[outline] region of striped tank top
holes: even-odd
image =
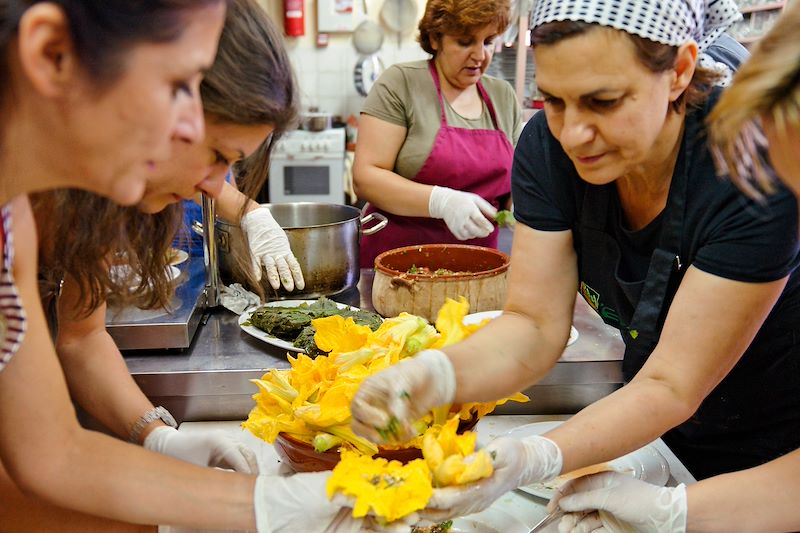
[[[14,254],[11,211],[10,204],[5,204],[0,211],[2,218],[3,250],[2,268],[0,268],[0,370],[2,370],[19,347],[24,337],[26,326],[25,314],[13,276],[13,266]]]

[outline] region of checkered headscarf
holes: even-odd
[[[531,18],[531,28],[547,22],[570,20],[597,24],[607,26],[657,42],[678,47],[693,38],[698,44],[700,51],[705,50],[722,33],[742,16],[733,0],[536,0]]]
[[[536,0],[531,17],[531,28],[549,22],[570,20],[593,23],[613,28],[666,45],[679,46],[692,39],[697,42],[700,53],[698,60],[700,65],[716,70],[723,76],[718,85],[728,86],[732,75],[727,65],[717,62],[703,52],[728,28],[742,17],[734,0]]]

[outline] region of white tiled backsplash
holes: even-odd
[[[317,106],[319,110],[346,118],[349,114],[358,115],[364,98],[357,93],[352,78],[358,55],[352,44],[351,33],[330,33],[327,48],[316,47],[316,0],[305,0],[305,35],[301,37],[285,37],[285,43],[299,83],[303,109],[307,110],[311,106]],[[367,18],[379,23],[385,32],[383,45],[378,54],[386,67],[399,62],[429,58],[416,41],[416,29],[404,35],[398,45],[397,34],[390,31],[381,23],[379,14],[384,0],[367,0]],[[282,32],[283,28],[283,0],[260,0]],[[418,0],[418,17],[422,16],[425,0]],[[362,0],[355,0],[361,10]]]

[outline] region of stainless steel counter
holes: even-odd
[[[224,308],[218,308],[205,315],[190,347],[183,350],[148,350],[125,352],[125,359],[132,374],[144,392],[155,404],[166,406],[179,421],[226,420],[243,420],[253,405],[251,396],[258,389],[248,380],[260,377],[269,368],[289,368],[285,351],[254,338],[239,329],[237,316]],[[569,414],[610,393],[622,384],[621,361],[624,346],[616,330],[607,327],[582,299],[576,301],[574,324],[579,333],[577,341],[566,349],[555,369],[538,384],[526,391],[532,402],[524,404],[507,404],[497,411],[501,414]],[[373,270],[364,268],[357,288],[332,298],[346,304],[372,309],[371,294]]]

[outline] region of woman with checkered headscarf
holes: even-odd
[[[620,519],[644,531],[672,531],[670,517],[688,514],[685,528],[721,531],[797,531],[800,527],[800,513],[796,503],[800,488],[800,449],[758,467],[702,481],[692,485],[683,493],[677,489],[656,487],[617,473],[610,472],[578,479],[562,491],[557,505],[574,513],[563,519],[560,531],[595,531],[602,526],[602,531],[617,531],[624,527]],[[720,169],[724,169],[742,190],[753,196],[762,197],[775,192],[775,174],[796,194],[800,193],[800,158],[796,152],[800,142],[800,23],[800,4],[794,2],[781,16],[772,29],[759,43],[752,57],[734,77],[732,86],[722,97],[709,118],[710,140]],[[774,167],[774,173],[768,164],[764,148],[768,148],[769,163]],[[601,512],[585,514],[593,509]]]
[[[798,272],[797,206],[793,195],[783,187],[759,201],[742,195],[730,180],[718,178],[707,142],[705,121],[718,98],[726,69],[715,48],[725,29],[740,16],[733,2],[724,0],[539,0],[533,9],[532,38],[537,84],[545,99],[545,109],[527,124],[516,148],[511,180],[516,224],[508,293],[503,315],[465,341],[441,351],[427,351],[366,380],[353,403],[354,426],[365,434],[389,419],[409,428],[408,421],[439,404],[500,398],[541,380],[561,356],[568,336],[576,290],[608,324],[618,329],[625,343],[622,388],[591,405],[544,436],[497,440],[487,446],[495,459],[495,474],[469,487],[436,490],[429,504],[429,517],[435,519],[477,512],[506,491],[630,453],[660,436],[698,479],[756,466],[800,447],[800,279]],[[665,528],[680,531],[685,519],[685,506]]]

